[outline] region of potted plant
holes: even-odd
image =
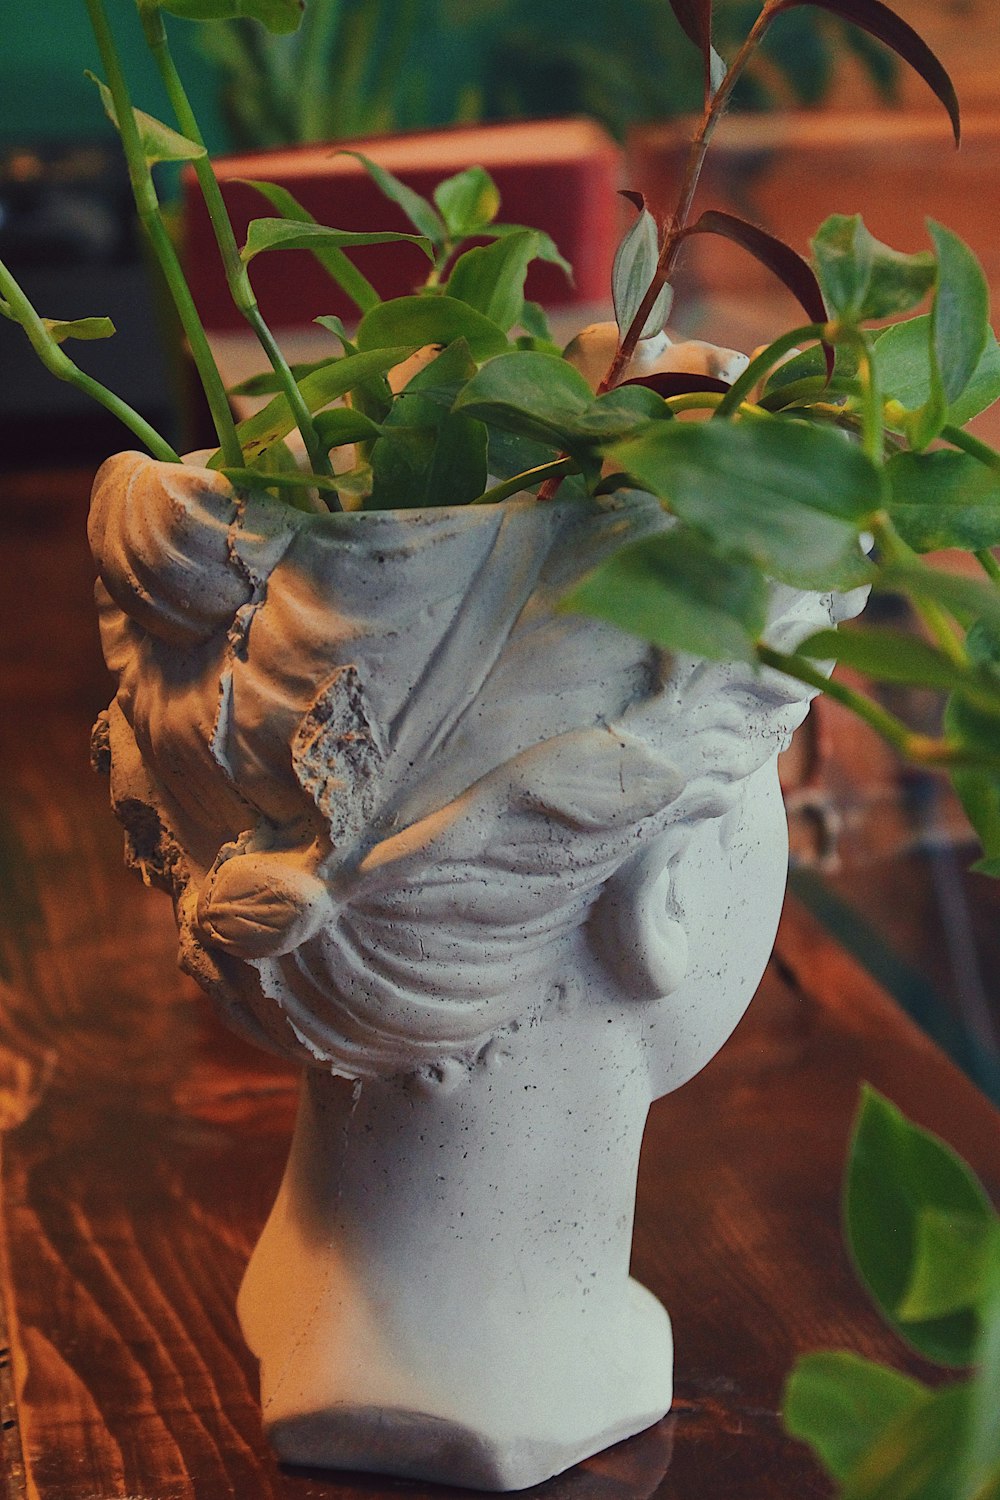
[[[218,15],[220,0],[139,0],[140,15],[176,113],[177,132],[134,110],[100,0],[87,0],[143,224],[166,272],[218,430],[218,448],[183,462],[127,405],[77,370],[62,343],[111,331],[103,324],[44,321],[1,267],[0,294],[49,367],[118,412],[149,451],[110,458],[96,478],[90,527],[105,653],[120,686],[94,737],[133,866],[175,901],[183,963],[242,1031],[304,1065],[303,1096],[287,1174],[239,1296],[242,1329],[261,1363],[263,1417],[279,1456],[293,1462],[366,1468],[497,1489],[525,1487],[655,1420],[669,1408],[672,1358],[667,1312],[627,1275],[634,1177],[647,1106],[702,1066],[736,1025],[768,956],[783,893],[786,845],[774,760],[815,692],[826,687],[919,763],[950,769],[983,841],[986,869],[999,858],[998,715],[1000,457],[964,431],[964,421],[1000,394],[1000,351],[989,329],[983,277],[965,246],[935,224],[927,253],[901,256],[843,216],[819,228],[812,267],[755,226],[710,210],[690,219],[700,165],[722,108],[764,33],[795,0],[769,0],[728,68],[713,50],[708,0],[671,0],[703,63],[705,106],[674,216],[661,232],[639,198],[614,273],[615,325],[583,329],[564,354],[522,292],[529,260],[559,251],[533,229],[500,224],[491,180],[471,168],[423,199],[374,166],[376,180],[413,220],[413,235],[359,235],[317,225],[285,194],[263,186],[275,210],[236,244],[168,46],[162,11]],[[233,296],[267,354],[263,410],[236,425],[155,201],[151,160],[191,159],[206,196]],[[751,358],[665,335],[673,265],[685,239],[719,233],[763,259],[798,295],[808,320]],[[282,248],[310,248],[358,306],[356,329],[330,318],[331,354],[308,368],[290,369],[252,296],[251,262]],[[879,679],[930,683],[951,695],[941,736],[916,734],[862,692],[826,675],[836,657]],[[910,29],[876,0],[822,0],[913,62],[959,123],[948,75]],[[427,279],[414,295],[383,302],[348,257],[355,244],[377,240],[424,259]],[[901,590],[916,603],[930,637],[834,630],[871,588]],[[981,560],[982,581],[932,569],[919,554],[939,545],[964,545]],[[297,0],[259,0],[258,14],[280,29],[297,20]],[[927,298],[932,310],[874,333],[870,322],[912,312]]]

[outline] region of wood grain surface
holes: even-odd
[[[277,1185],[293,1119],[294,1073],[228,1034],[177,967],[169,904],[122,870],[119,835],[87,757],[88,726],[109,695],[90,610],[90,571],[83,539],[86,474],[0,478],[4,671],[0,688],[0,1131],[4,1201],[0,1261],[0,1446],[5,1500],[335,1500],[402,1493],[418,1498],[456,1493],[414,1483],[278,1469],[260,1437],[254,1367],[239,1338],[233,1307],[241,1272]],[[798,1353],[840,1345],[923,1372],[883,1328],[856,1285],[839,1240],[838,1187],[859,1080],[867,1078],[956,1145],[1000,1194],[1000,1117],[801,910],[789,907],[770,972],[736,1037],[695,1082],[653,1109],[641,1173],[633,1269],[672,1311],[677,1347],[677,1406],[659,1426],[539,1488],[549,1500],[811,1500],[831,1492],[806,1450],[784,1436],[778,1413],[783,1380]]]

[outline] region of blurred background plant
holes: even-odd
[[[619,9],[596,0],[312,0],[299,33],[276,37],[245,19],[200,31],[199,42],[219,72],[222,114],[233,145],[239,149],[374,134],[460,122],[586,114],[600,121],[619,140],[636,124],[673,117],[700,108],[700,76],[677,23],[663,0],[631,0],[625,25]],[[889,52],[834,16],[802,10],[783,16],[741,87],[737,105],[758,110],[777,103],[815,105],[827,95],[843,55],[859,57],[875,91],[890,98],[898,75]],[[717,43],[724,53],[740,42],[760,9],[757,0],[718,0],[715,17]]]

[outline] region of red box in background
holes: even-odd
[[[620,154],[612,141],[596,123],[576,119],[452,128],[350,143],[428,198],[439,180],[472,165],[481,165],[493,175],[501,195],[500,220],[545,230],[574,267],[576,281],[571,285],[558,267],[536,261],[529,271],[526,294],[549,308],[591,304],[609,300],[612,262],[620,230]],[[413,230],[400,209],[384,198],[360,164],[336,145],[316,144],[219,158],[215,165],[240,244],[250,219],[275,215],[266,199],[237,179],[268,180],[287,188],[320,223],[345,230]],[[252,266],[254,288],[264,317],[274,327],[308,326],[318,315],[339,314],[349,321],[357,316],[353,303],[337,288],[308,251],[281,251],[258,256]],[[191,168],[184,176],[184,263],[189,283],[207,328],[219,332],[246,327],[229,297],[207,214]],[[410,293],[426,273],[426,258],[414,247],[390,244],[352,248],[349,255],[385,298]]]

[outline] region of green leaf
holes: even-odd
[[[429,344],[450,344],[460,338],[465,338],[476,360],[488,359],[509,349],[507,335],[503,329],[469,305],[450,297],[409,296],[383,303],[366,314],[356,331],[359,349],[368,350],[405,342],[420,347]]]
[[[778,365],[769,375],[765,388],[766,393],[773,394],[786,387],[804,380],[816,379],[826,381],[826,362],[823,347],[819,345],[812,345]],[[826,393],[836,392],[843,384],[853,382],[858,374],[859,363],[857,350],[851,345],[841,344],[835,347],[835,362],[834,373],[825,389]]]
[[[350,443],[373,441],[379,436],[381,428],[367,416],[351,407],[338,407],[317,413],[315,419],[316,430],[323,447],[329,449]]]
[[[972,551],[1000,544],[1000,474],[968,454],[947,448],[925,453],[896,452],[885,466],[891,497],[886,508],[902,539],[918,553],[956,547]]]
[[[235,488],[253,493],[276,491],[288,494],[290,504],[295,508],[314,514],[314,508],[309,502],[306,491],[312,489],[334,494],[339,492],[338,482],[332,477],[305,473],[296,468],[294,472],[277,469],[272,472],[266,472],[254,467],[238,468],[226,466],[219,469]]]
[[[1000,774],[986,770],[963,770],[951,771],[950,779],[967,817],[982,846],[983,856],[972,868],[977,872],[996,878],[1000,877]]]
[[[372,489],[369,508],[383,510],[466,504],[480,496],[486,487],[487,463],[487,436],[483,424],[458,414],[445,414],[439,427],[395,424],[385,428],[371,451]]]
[[[377,291],[338,246],[317,244],[309,247],[317,261],[363,313],[381,300]],[[259,180],[237,179],[258,192],[268,200],[282,218],[299,223],[315,224],[315,218],[287,189],[277,184]]]
[[[654,403],[661,415],[666,411],[661,400],[650,391],[639,397],[615,391],[612,399],[596,399],[583,377],[561,357],[530,351],[514,351],[487,362],[459,395],[455,408],[471,412],[490,424],[530,440],[572,452],[590,452],[596,444],[627,434],[643,423]]]
[[[542,352],[559,352],[553,341],[552,332],[546,312],[537,302],[525,301],[521,310],[520,325],[530,337],[539,343],[551,345],[551,349]]]
[[[831,315],[848,324],[890,316],[907,311],[918,304],[933,285],[936,271],[934,259],[929,251],[908,255],[894,250],[875,239],[866,228],[860,216],[833,215],[822,224],[811,244],[819,281]]]
[[[710,541],[689,528],[677,527],[622,548],[574,588],[559,607],[600,618],[667,649],[687,651],[716,660],[754,660],[754,644],[766,624],[768,587],[759,570],[746,560],[722,554]]]
[[[891,326],[878,334],[875,345],[875,357],[882,391],[886,398],[909,410],[919,409],[929,400],[931,392],[931,318],[926,314]],[[982,355],[962,394],[948,409],[947,422],[960,428],[1000,398],[1000,345],[993,333],[989,330]]]
[[[445,223],[450,239],[457,242],[478,233],[494,221],[500,208],[500,195],[495,183],[482,166],[474,166],[439,183],[434,190],[433,197]]]
[[[797,649],[800,654],[812,659],[832,660],[851,666],[877,681],[924,686],[950,691],[954,688],[958,669],[944,653],[917,636],[882,628],[856,628],[845,631],[825,630],[808,637]]]
[[[612,290],[615,318],[622,336],[628,332],[654,277],[659,259],[659,233],[656,221],[648,209],[642,207],[636,219],[618,245],[612,269]],[[668,284],[663,287],[644,323],[640,337],[647,337],[660,330],[669,315],[672,302],[672,289]]]
[[[483,494],[487,483],[488,432],[484,424],[470,417],[454,412],[447,415],[440,427],[427,482],[427,504],[436,506],[468,504]]]
[[[843,1480],[892,1422],[910,1409],[916,1410],[931,1394],[926,1386],[889,1368],[845,1352],[819,1352],[799,1359],[786,1386],[783,1407],[785,1426],[792,1435],[810,1444],[832,1477]]]
[[[845,1478],[840,1500],[973,1500],[973,1496],[962,1495],[959,1488],[963,1440],[969,1426],[970,1386],[965,1382],[947,1386],[899,1413]]]
[[[915,1253],[908,1286],[898,1308],[898,1316],[904,1322],[922,1322],[943,1317],[968,1308],[980,1311],[990,1293],[995,1266],[1000,1263],[1000,1221],[953,1210],[945,1212],[935,1207],[925,1207],[918,1213],[915,1229]]]
[[[353,354],[358,352],[356,345],[348,335],[342,318],[338,315],[320,315],[313,320],[316,324],[333,333],[339,340],[345,353]]]
[[[385,432],[373,446],[371,452],[372,486],[371,495],[366,508],[374,510],[391,510],[417,508],[426,505],[427,480],[434,454],[436,435],[434,428],[397,426]]]
[[[524,308],[524,286],[528,266],[535,255],[537,237],[531,230],[519,234],[495,240],[490,245],[471,249],[458,258],[447,283],[446,294],[473,307],[505,331],[522,320]]]
[[[426,237],[436,247],[443,246],[448,236],[446,225],[431,203],[384,168],[362,153],[355,151],[347,151],[343,153],[358,160],[384,196],[398,206],[422,236]]]
[[[990,628],[1000,630],[1000,593],[987,582],[953,573],[942,568],[928,566],[919,557],[914,559],[893,561],[882,566],[873,580],[873,588],[880,592],[898,593],[918,601],[928,601],[942,606],[967,629],[979,622]]]
[[[966,1493],[976,1500],[1000,1500],[1000,1424],[997,1420],[997,1394],[1000,1389],[1000,1250],[995,1241],[992,1263],[992,1284],[981,1305],[981,1335],[976,1358],[978,1370],[970,1395],[970,1417],[963,1472]]]
[[[132,112],[138,132],[141,146],[147,163],[152,165],[158,162],[181,161],[190,161],[206,156],[206,147],[189,139],[143,111],[133,108]],[[120,131],[117,113],[110,89],[89,70],[85,70],[85,76],[98,87],[104,112],[113,125]]]
[[[968,1365],[975,1354],[978,1320],[969,1309],[917,1322],[903,1320],[900,1315],[916,1266],[918,1219],[925,1209],[959,1213],[989,1224],[994,1216],[987,1196],[967,1165],[938,1138],[912,1124],[884,1097],[866,1086],[855,1125],[845,1185],[845,1224],[857,1270],[888,1321],[904,1339],[930,1358],[949,1365]]]
[[[202,21],[248,18],[258,21],[273,34],[290,34],[298,29],[304,10],[303,0],[156,0],[155,7],[181,18]],[[140,8],[151,9],[150,0],[140,0]]]
[[[664,399],[653,390],[643,385],[626,384],[609,390],[596,398],[599,412],[603,415],[613,411],[616,422],[621,421],[623,436],[631,428],[638,428],[650,420],[672,420],[672,414]]]
[[[989,320],[989,289],[982,269],[973,253],[958,236],[933,220],[928,220],[928,228],[934,243],[938,266],[938,281],[932,313],[933,347],[936,365],[940,373],[945,399],[950,406],[961,397],[977,369],[985,351],[990,333]]]
[[[880,502],[880,478],[873,464],[838,433],[792,421],[773,420],[749,422],[652,423],[634,437],[606,449],[606,457],[666,503],[678,516],[710,534],[721,549],[747,555],[774,578],[804,588],[850,588],[866,580],[870,571],[859,546],[858,531]]]
[[[69,321],[62,321],[45,318],[41,321],[58,344],[68,339],[74,339],[83,341],[102,340],[113,336],[117,329],[109,316],[95,316]]]
[[[435,358],[414,374],[404,388],[397,406],[416,393],[449,411],[460,392],[476,372],[477,367],[466,339],[460,338],[449,345]]]
[[[430,243],[424,237],[385,231],[362,232],[344,231],[316,224],[268,218],[252,220],[248,227],[246,243],[240,253],[245,265],[257,255],[265,251],[303,249],[315,252],[317,248],[354,246],[381,243],[408,243],[416,245],[430,258],[432,254]]]
[[[481,230],[481,237],[492,238],[502,238],[526,232],[535,233],[536,241],[535,258],[557,265],[564,273],[571,285],[574,279],[572,266],[559,251],[555,243],[547,233],[527,226],[506,224],[493,224]]]
[[[271,369],[266,369],[228,388],[228,393],[233,396],[249,396],[256,397],[273,394],[283,389],[281,378]],[[342,355],[335,355],[320,360],[291,364],[290,369],[296,382],[300,382],[305,376],[340,361]]]
[[[317,411],[401,362],[414,352],[413,346],[377,350],[342,358],[326,363],[303,379],[299,387],[310,413]],[[296,424],[286,397],[279,394],[260,411],[237,425],[237,434],[245,455],[249,459],[292,431]],[[220,454],[216,453],[209,462],[210,467],[217,468],[221,466]]]

